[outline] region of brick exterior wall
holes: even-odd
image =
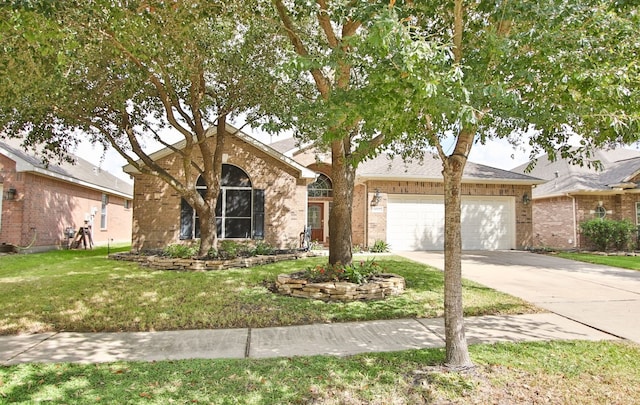
[[[572,248],[576,246],[578,236],[574,230],[574,215],[573,200],[569,197],[557,197],[545,199],[536,199],[533,203],[533,246],[539,248],[545,248],[550,247],[554,248],[567,249]]]
[[[2,216],[0,224],[0,243],[6,243],[24,247],[31,245],[30,251],[39,251],[67,246],[67,241],[64,234],[64,229],[71,226],[75,230],[84,225],[85,219],[89,219],[92,226],[92,238],[95,244],[120,243],[127,243],[131,242],[132,209],[124,206],[125,199],[119,196],[109,195],[109,202],[107,206],[107,227],[100,230],[100,221],[102,192],[54,178],[27,172],[16,172],[16,162],[0,154],[0,166],[4,180],[3,187],[5,191],[12,187],[18,191],[15,200],[2,200]],[[97,208],[96,215],[91,219],[91,213]]]
[[[607,212],[606,218],[614,220],[621,220],[626,219],[637,225],[636,203],[640,202],[640,193],[625,193],[613,195],[576,195],[572,198],[567,196],[541,199],[536,199],[533,204],[534,234],[534,246],[561,249],[568,249],[575,248],[586,249],[590,248],[589,242],[581,235],[580,224],[596,217],[595,211],[601,202]]]
[[[306,223],[307,197],[307,179],[298,179],[298,173],[287,164],[270,156],[251,145],[233,136],[228,136],[225,141],[223,157],[224,163],[237,166],[247,173],[254,189],[265,189],[265,242],[277,248],[299,247],[299,237]],[[181,243],[179,238],[180,224],[180,208],[181,196],[169,186],[157,177],[140,174],[134,174],[134,205],[132,250],[136,251],[159,248],[175,243]],[[172,155],[158,161],[160,165],[167,170],[179,176],[184,174],[180,159]],[[201,156],[196,155],[193,160],[201,162]]]

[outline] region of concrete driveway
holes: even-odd
[[[613,335],[640,343],[640,271],[627,270],[567,260],[553,256],[519,251],[484,251],[480,252],[464,252],[462,260],[463,277],[500,291],[519,297],[549,311]],[[401,256],[442,269],[444,268],[444,256],[442,252],[394,252]]]

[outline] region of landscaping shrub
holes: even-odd
[[[375,260],[370,260],[366,261],[362,261],[348,265],[337,264],[335,265],[325,264],[307,268],[304,272],[303,277],[313,282],[346,281],[358,284],[362,284],[368,279],[373,276],[381,273],[383,269]]]
[[[189,258],[197,255],[199,248],[199,243],[191,245],[181,244],[173,244],[169,245],[163,249],[163,254],[170,257],[175,258]]]
[[[207,253],[208,258],[233,259],[240,257],[250,257],[258,255],[269,255],[274,253],[274,249],[268,244],[264,242],[259,242],[253,246],[246,242],[238,242],[230,240],[223,240],[218,243],[218,250],[212,249]],[[162,254],[174,258],[188,258],[195,257],[198,253],[200,244],[198,240],[196,243],[188,245],[186,244],[172,244],[164,248]]]
[[[598,218],[581,223],[582,234],[586,237],[588,241],[592,243],[597,250],[603,251],[607,251],[611,249],[620,250],[626,250],[630,248],[633,240],[633,236],[636,228],[630,221],[626,220],[618,221]]]
[[[234,259],[238,257],[249,257],[253,255],[251,249],[247,243],[243,243],[237,242],[230,240],[224,240],[219,242],[219,248],[217,253],[217,257],[221,259]]]
[[[268,243],[262,242],[258,242],[252,251],[253,255],[270,255],[274,253],[274,248],[270,245]]]
[[[374,244],[370,249],[371,252],[378,253],[382,253],[389,252],[390,248],[390,245],[386,242],[382,240],[376,240]]]

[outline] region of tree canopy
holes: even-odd
[[[205,253],[215,241],[215,203],[217,195],[221,148],[227,118],[242,113],[250,123],[276,111],[292,92],[284,84],[276,86],[277,70],[281,58],[268,24],[256,16],[262,12],[259,2],[185,1],[97,1],[25,1],[5,2],[0,9],[0,32],[3,50],[0,60],[0,127],[4,136],[22,137],[26,146],[44,143],[52,156],[63,155],[82,139],[101,143],[115,149],[140,172],[159,177],[180,193],[201,216],[203,239],[209,234],[213,240],[202,243],[201,253]],[[148,152],[151,142],[172,149],[182,158],[182,172],[173,174],[153,161]],[[199,175],[203,176],[209,193],[205,198],[196,192],[195,183]],[[177,150],[172,146],[180,138],[185,146]]]

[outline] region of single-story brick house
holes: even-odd
[[[533,246],[564,249],[579,248],[588,248],[588,242],[580,235],[580,224],[592,218],[608,218],[616,220],[627,219],[640,227],[640,151],[622,148],[596,151],[594,158],[602,163],[603,170],[599,171],[592,167],[572,165],[566,160],[561,159],[551,162],[546,155],[539,158],[533,170],[526,174],[546,180],[544,184],[537,186],[533,191],[532,205],[533,209]],[[527,164],[514,168],[515,172],[524,173]]]
[[[82,228],[90,229],[93,243],[98,245],[110,243],[129,243],[131,239],[133,188],[131,184],[103,170],[82,158],[76,157],[76,164],[51,162],[47,167],[35,153],[26,153],[15,139],[0,140],[0,236],[0,244],[15,246],[24,252],[34,252],[67,247],[70,242],[67,231],[69,229],[76,233]],[[87,234],[84,242],[89,242]]]
[[[240,240],[260,239],[278,248],[299,247],[301,232],[308,226],[311,230],[311,240],[327,245],[329,240],[328,218],[333,199],[330,160],[329,154],[318,153],[312,148],[300,148],[292,138],[266,145],[228,125],[224,153],[222,189],[218,211],[219,237]],[[383,155],[364,163],[358,168],[353,204],[353,243],[363,247],[372,246],[376,240],[384,240],[397,250],[441,250],[443,246],[443,222],[444,214],[443,185],[440,161],[428,158],[421,162],[406,163]],[[532,232],[532,214],[529,202],[533,186],[542,182],[530,176],[475,164],[469,162],[465,170],[463,183],[463,249],[521,249],[531,246]],[[174,243],[191,241],[198,238],[198,224],[193,211],[174,190],[157,178],[140,173],[128,164],[123,169],[134,177],[134,200],[133,251],[155,249]],[[163,149],[151,156],[167,170],[181,171],[180,162],[171,150]],[[228,206],[245,207],[242,212],[231,212]]]

